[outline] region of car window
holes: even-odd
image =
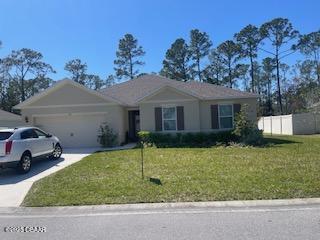
[[[47,134],[40,130],[36,129],[34,129],[34,130],[39,138],[46,138]]]
[[[33,129],[29,129],[24,131],[21,133],[21,139],[27,139],[34,138],[38,138],[38,136],[34,130]]]
[[[13,133],[14,132],[0,132],[0,141],[8,139]]]

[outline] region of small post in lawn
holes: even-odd
[[[142,139],[140,142],[141,148],[141,176],[143,180],[144,178],[144,156],[143,152],[144,146]]]

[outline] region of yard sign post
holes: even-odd
[[[143,180],[144,178],[144,159],[143,150],[144,146],[143,141],[140,142],[141,146],[141,176]]]

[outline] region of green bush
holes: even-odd
[[[218,145],[226,145],[235,144],[257,146],[261,145],[265,143],[262,132],[258,129],[257,125],[248,120],[247,113],[247,107],[248,106],[244,105],[239,113],[235,117],[235,126],[234,130],[228,131],[213,132],[207,133],[203,132],[173,133],[161,133],[155,132],[142,131],[138,133],[140,139],[145,145],[150,146],[154,146],[163,148],[168,147],[208,147]]]
[[[98,141],[103,147],[112,147],[117,145],[118,143],[118,138],[117,134],[115,134],[111,128],[106,124],[102,125],[101,125],[99,130]]]
[[[262,131],[258,129],[257,125],[248,119],[247,112],[247,105],[243,105],[240,112],[235,116],[235,127],[233,132],[235,136],[237,136],[239,142],[240,142],[246,145],[258,146],[264,144],[264,140]]]
[[[231,142],[233,142],[236,140],[236,136],[230,131],[219,132],[211,133],[198,132],[180,133],[158,133],[143,131],[138,133],[141,142],[148,146],[154,146],[163,148],[170,147],[208,147],[213,146],[217,144],[222,144],[227,145]]]

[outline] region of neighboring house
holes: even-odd
[[[10,128],[25,125],[25,124],[22,120],[21,116],[16,114],[11,113],[0,109],[0,129],[3,128]]]
[[[21,109],[22,116],[32,124],[41,128],[59,137],[64,147],[90,147],[99,146],[97,139],[98,131],[101,124],[106,123],[118,134],[119,142],[132,141],[137,140],[137,132],[141,130],[164,132],[180,132],[219,131],[233,128],[234,114],[239,111],[242,103],[248,105],[248,115],[251,120],[256,121],[256,111],[257,95],[220,86],[192,81],[184,82],[172,80],[156,75],[144,75],[135,79],[106,88],[99,91],[93,91],[71,80],[61,80],[53,86],[16,106],[15,109]]]

